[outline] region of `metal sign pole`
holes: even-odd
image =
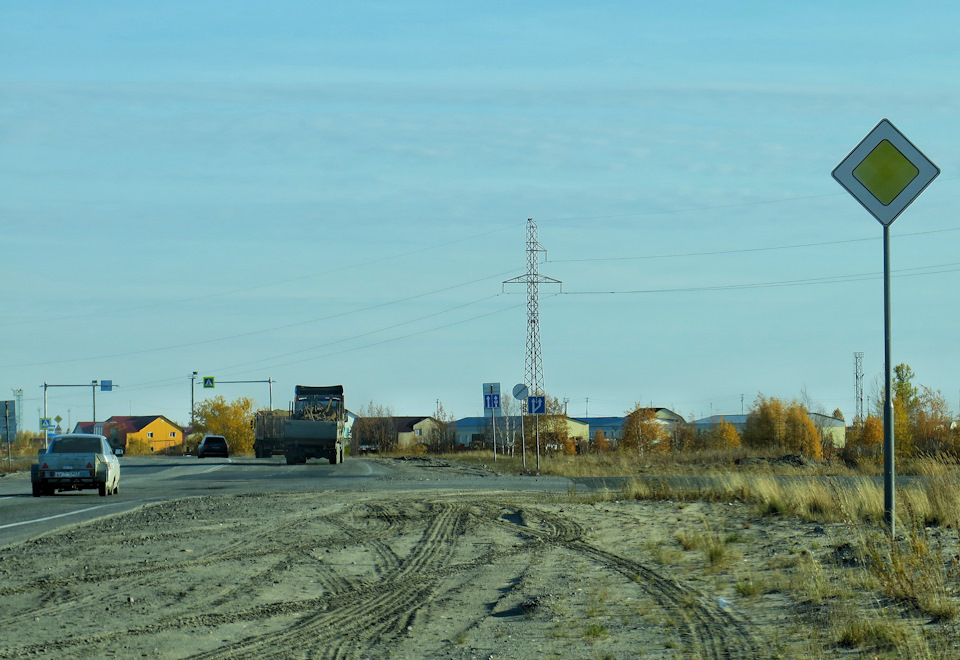
[[[7,443],[8,455],[8,469],[12,470],[12,442],[16,439],[10,437],[9,408],[9,402],[4,402],[4,418],[5,423],[3,436]]]
[[[883,225],[884,293],[884,350],[885,374],[884,431],[884,504],[885,520],[889,527],[891,536],[895,536],[895,488],[894,409],[892,384],[891,333],[890,253],[889,240],[889,225]]]
[[[525,471],[526,469],[525,439],[525,429],[523,409],[523,404],[521,404],[521,412],[520,416],[521,426],[521,439],[522,461],[522,466]]]
[[[539,475],[540,469],[540,451],[539,428],[539,413],[535,414],[536,426],[536,462],[537,472]]]

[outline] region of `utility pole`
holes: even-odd
[[[191,429],[191,433],[193,433],[195,424],[195,404],[194,400],[195,386],[195,381],[198,376],[198,371],[193,371],[189,376],[191,383],[191,408],[190,413]]]
[[[863,401],[864,397],[863,392],[863,352],[854,352],[855,379],[855,403],[856,407],[855,422],[863,422],[864,418]]]

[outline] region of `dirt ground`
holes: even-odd
[[[562,496],[524,493],[369,491],[198,497],[152,505],[0,549],[0,658],[452,658],[720,658],[865,657],[855,648],[840,647],[831,639],[836,608],[803,590],[804,581],[823,579],[825,567],[842,571],[849,529],[779,518],[758,519],[744,505],[624,501],[583,501],[583,494]],[[947,644],[936,655],[953,658]],[[855,608],[879,605],[851,600]]]

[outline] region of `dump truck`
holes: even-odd
[[[326,458],[333,465],[344,461],[346,412],[342,386],[311,386],[297,385],[288,410],[261,411],[256,414],[254,422],[255,439],[254,446],[255,456],[261,459],[282,453],[288,465],[304,463],[311,458]]]

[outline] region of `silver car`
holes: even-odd
[[[83,490],[96,488],[101,496],[119,494],[120,465],[117,456],[123,453],[122,449],[113,449],[105,436],[94,434],[64,434],[53,437],[46,450],[39,450],[37,463],[31,466],[32,493],[34,497],[53,494],[57,491]]]

